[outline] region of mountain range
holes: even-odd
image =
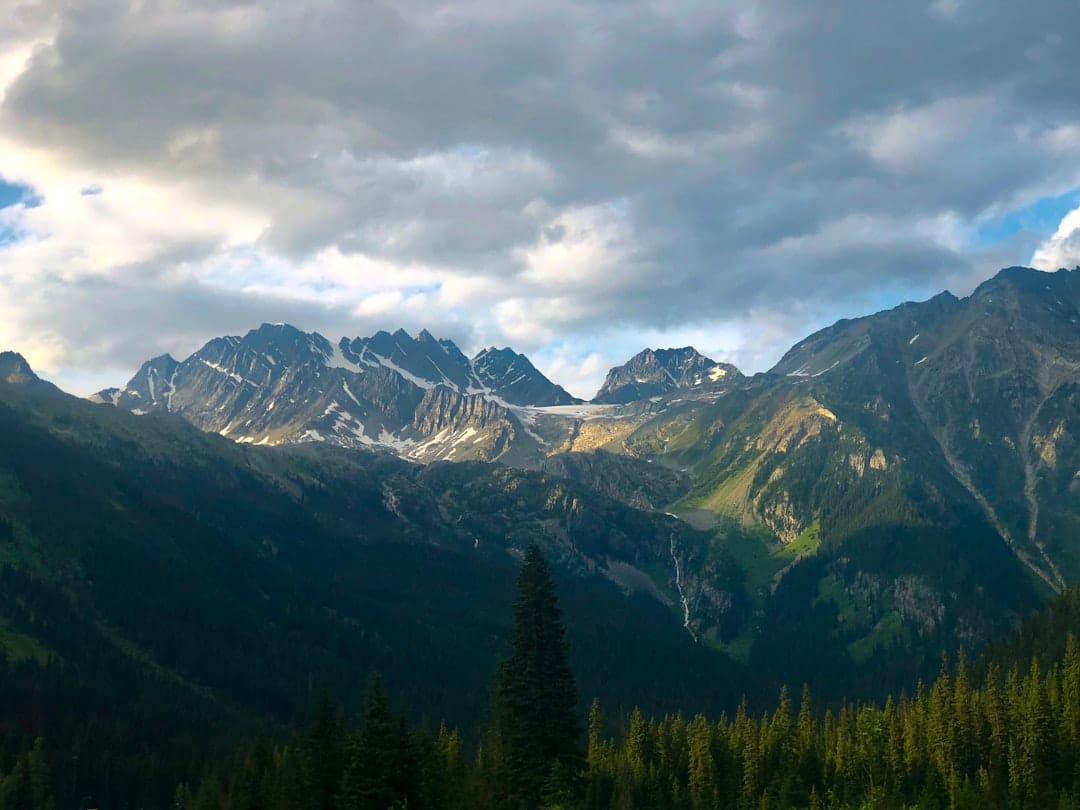
[[[551,440],[572,441],[581,417],[605,412],[587,406],[548,379],[524,356],[508,348],[486,348],[469,360],[451,340],[438,340],[425,330],[414,338],[402,330],[332,343],[317,333],[305,333],[288,324],[265,324],[243,336],[216,337],[181,363],[167,354],[147,361],[124,387],[100,391],[92,399],[141,414],[157,411],[178,413],[201,429],[216,432],[240,442],[264,445],[323,442],[349,447],[379,447],[416,461],[451,460],[497,460],[536,468],[549,453]],[[649,396],[732,383],[742,376],[734,367],[713,362],[690,348],[644,352],[610,374],[594,403],[633,403],[643,391]],[[538,418],[568,434],[553,439],[532,429]]]
[[[502,628],[490,622],[505,594],[506,574],[529,541],[541,544],[572,595],[568,622],[588,678],[656,683],[656,706],[678,709],[660,691],[701,699],[720,672],[731,686],[809,682],[824,699],[874,697],[935,673],[943,649],[979,649],[1080,574],[1080,449],[1074,439],[1080,422],[1080,271],[1049,273],[1010,267],[963,299],[947,294],[829,327],[799,342],[768,372],[749,376],[689,349],[646,350],[611,372],[593,402],[578,402],[511,349],[488,349],[469,359],[449,341],[397,332],[333,342],[286,325],[265,325],[241,337],[218,337],[182,362],[166,356],[147,361],[127,385],[79,401],[40,381],[17,354],[0,357],[0,414],[6,421],[0,467],[0,532],[11,536],[3,556],[76,598],[119,656],[132,653],[187,682],[244,703],[257,691],[259,665],[273,648],[286,664],[269,706],[296,707],[292,683],[317,669],[378,668],[403,655],[413,664],[401,678],[422,707],[433,660],[455,667],[491,666]],[[4,626],[37,650],[62,647],[25,616],[12,614]],[[180,643],[197,625],[211,628],[209,644],[234,673]],[[230,655],[228,621],[243,629],[250,667]],[[61,496],[28,460],[44,456],[69,491]],[[180,624],[160,639],[149,616],[171,627],[177,606],[194,597]],[[73,508],[91,529],[60,523],[54,512]],[[477,655],[464,657],[447,635],[458,634]],[[117,595],[140,590],[134,616]]]
[[[803,503],[777,481],[790,460],[776,466],[773,480],[725,494],[706,490],[707,483],[722,477],[728,490],[767,459],[722,459],[707,451],[712,443],[729,441],[733,425],[774,413],[753,431],[779,434],[780,453],[790,457],[807,442],[850,426],[844,440],[853,474],[886,472],[896,464],[911,469],[926,452],[937,472],[962,487],[985,519],[1033,573],[1055,590],[1080,566],[1080,557],[1067,548],[1052,548],[1076,526],[1042,502],[1058,502],[1074,488],[1065,458],[1074,452],[1067,428],[1080,358],[1076,275],[1010,268],[961,301],[948,293],[866,318],[841,322],[795,345],[770,372],[748,379],[732,366],[714,362],[691,348],[646,350],[610,372],[592,404],[583,404],[543,376],[525,357],[509,349],[485,349],[470,360],[449,340],[437,340],[424,330],[414,339],[401,330],[336,343],[285,325],[265,325],[241,337],[218,337],[181,363],[166,355],[147,362],[124,388],[103,391],[94,398],[140,413],[159,410],[177,413],[201,429],[253,444],[316,442],[387,448],[411,460],[496,460],[531,469],[564,452],[601,449],[653,462],[691,463],[697,482],[689,502],[762,523],[786,543],[808,529],[816,517],[817,504]]]

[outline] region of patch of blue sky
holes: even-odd
[[[0,179],[0,209],[12,206],[19,203],[23,197],[23,187],[6,183]]]
[[[0,212],[18,205],[33,209],[41,204],[43,198],[31,187],[23,184],[6,181],[0,175]],[[0,249],[19,241],[23,235],[11,224],[11,218],[0,216]]]
[[[38,199],[31,188],[24,185],[8,182],[0,178],[0,211],[21,204],[37,203]],[[0,249],[19,240],[19,234],[7,221],[8,217],[0,217]]]
[[[0,177],[0,209],[6,208],[20,204],[30,208],[40,205],[41,198],[32,187],[22,184],[9,182]]]
[[[1071,211],[1080,206],[1080,187],[1060,195],[1044,197],[1022,208],[1009,212],[1002,216],[983,223],[976,229],[973,239],[973,247],[985,247],[1002,242],[1021,233],[1037,233],[1049,236],[1055,231],[1063,218]]]

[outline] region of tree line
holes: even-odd
[[[182,786],[175,806],[197,810],[413,808],[591,808],[654,808],[668,810],[878,808],[1063,810],[1080,807],[1080,647],[1072,637],[1064,660],[1047,669],[1035,662],[1026,671],[992,668],[977,686],[963,658],[929,687],[881,706],[842,706],[837,710],[816,711],[808,689],[796,704],[785,689],[772,713],[752,717],[742,706],[733,716],[711,721],[703,716],[648,719],[637,709],[625,718],[606,718],[597,700],[588,714],[587,743],[576,751],[577,736],[506,717],[470,749],[459,733],[444,726],[434,733],[409,726],[389,712],[381,683],[369,690],[368,706],[359,729],[348,731],[331,709],[296,746],[271,747],[258,742],[244,748],[227,770],[203,782],[195,791]]]
[[[992,660],[972,669],[962,655],[929,685],[883,703],[818,707],[807,687],[796,701],[785,688],[771,711],[752,715],[744,702],[732,716],[647,718],[640,710],[609,716],[595,699],[584,724],[579,719],[574,677],[567,663],[565,634],[550,573],[538,548],[528,550],[519,578],[511,648],[495,673],[484,731],[470,741],[444,724],[436,730],[408,723],[404,711],[394,707],[380,678],[370,681],[362,714],[349,723],[330,694],[323,694],[308,728],[287,741],[264,735],[239,744],[233,756],[176,787],[170,805],[177,810],[353,810],[490,808],[494,810],[654,808],[658,810],[879,808],[1063,810],[1080,807],[1080,648],[1074,632],[1080,593],[1072,592],[1041,619],[1024,625],[1015,642],[998,650],[1040,651],[1026,666]],[[0,770],[0,810],[44,810],[55,806],[40,742]]]

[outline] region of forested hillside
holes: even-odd
[[[769,711],[751,712],[744,701],[732,715],[677,714],[650,718],[638,708],[626,713],[607,709],[595,698],[586,719],[577,714],[573,674],[567,669],[563,627],[548,570],[538,549],[532,546],[518,581],[513,644],[491,679],[491,703],[479,732],[469,735],[449,727],[410,724],[402,710],[395,709],[381,678],[369,680],[362,712],[346,715],[331,695],[323,692],[305,729],[255,735],[213,764],[202,759],[166,798],[142,798],[146,805],[197,810],[358,810],[362,808],[652,808],[696,810],[703,808],[910,808],[958,810],[988,808],[1080,808],[1080,650],[1074,630],[1060,618],[1077,615],[1080,591],[1072,591],[1026,625],[977,668],[983,673],[974,677],[965,657],[943,668],[933,683],[877,704],[820,705],[805,686],[797,701],[785,687]],[[0,779],[0,809],[37,810],[55,806],[54,796],[63,794],[64,777],[51,768],[46,745],[40,740],[24,751],[6,748],[6,776]],[[1007,654],[1034,645],[1048,654],[1047,661],[1007,662]],[[157,775],[148,765],[135,778],[150,784]]]

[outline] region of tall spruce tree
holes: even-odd
[[[494,689],[496,729],[499,738],[501,766],[504,788],[502,792],[508,806],[515,808],[536,808],[546,798],[562,797],[576,789],[583,767],[575,681],[568,664],[565,631],[550,570],[542,553],[536,545],[531,545],[526,552],[524,564],[518,578],[511,654],[499,665]]]
[[[311,795],[311,805],[314,810],[337,810],[337,793],[341,783],[344,753],[343,749],[344,729],[342,718],[327,686],[324,686],[320,694],[315,721],[308,734],[306,749],[307,780]]]
[[[419,754],[416,750],[404,717],[393,719],[381,676],[375,675],[370,681],[366,696],[363,726],[350,742],[346,751],[342,782],[337,810],[383,810],[400,807],[417,808],[421,806],[419,791]]]

